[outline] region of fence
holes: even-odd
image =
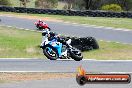
[[[11,12],[24,13],[39,14],[44,14],[59,15],[74,16],[82,16],[97,17],[109,17],[124,18],[132,18],[132,12],[114,12],[100,11],[87,10],[83,11],[69,10],[60,10],[46,9],[42,9],[30,8],[16,7],[9,7],[1,6],[0,9],[0,11]]]

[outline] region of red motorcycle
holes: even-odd
[[[48,28],[50,32],[50,29],[48,25],[49,24],[47,24],[44,22],[40,20],[34,23],[36,26],[38,30],[42,30],[47,28],[47,30]]]

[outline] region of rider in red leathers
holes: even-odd
[[[40,29],[49,29],[49,32],[51,30],[48,26],[48,24],[47,24],[41,20],[38,20],[38,22],[35,22],[36,27]]]

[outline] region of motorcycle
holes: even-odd
[[[47,28],[48,29],[50,30],[50,27],[49,29],[48,24],[44,23],[40,22],[42,23],[36,22],[34,23],[37,28],[37,30],[41,30],[42,32],[42,30]]]
[[[58,58],[63,59],[71,59],[71,58],[75,60],[75,61],[79,61],[83,59],[83,57],[81,51],[76,48],[71,46],[70,43],[71,45],[71,39],[69,39],[64,43],[66,44],[59,42],[58,41],[58,40],[56,36],[55,36],[50,40],[49,41],[50,31],[46,31],[42,33],[43,38],[42,39],[41,47],[39,47],[43,49],[44,56],[45,55],[48,59],[53,60],[57,60]]]

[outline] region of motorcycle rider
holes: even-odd
[[[42,32],[42,36],[45,36],[45,34],[48,34],[48,39],[49,41],[55,38],[57,39],[57,41],[62,43],[65,44],[64,39],[61,37],[59,36],[61,35],[54,32],[52,32],[50,27],[49,27],[47,23],[43,22],[40,18],[40,20],[38,20],[38,22],[42,27],[43,25],[43,29],[44,28]]]
[[[48,28],[45,28],[42,33],[43,38],[42,36],[42,42],[40,46],[40,48],[42,48],[44,43],[47,38],[46,36],[45,38],[46,34],[48,36],[48,41],[53,41],[57,43],[59,47],[58,48],[59,57],[62,58],[62,56],[67,56],[67,51],[61,53],[62,49],[61,51],[63,43],[65,46],[67,44],[65,39],[64,38],[60,36],[61,35],[54,32],[52,32],[49,30],[49,26]]]
[[[38,23],[41,24],[44,22],[40,19],[39,21],[38,19]]]
[[[40,26],[44,29],[48,28],[50,32],[51,29],[48,27],[48,24],[44,22],[40,19],[40,21],[39,19],[37,23],[40,25],[38,26]]]
[[[58,42],[63,43],[61,44],[65,44],[67,43],[63,40],[65,39],[61,37],[60,34],[54,33],[56,32],[52,32],[47,28],[45,28],[42,33],[43,38],[42,41],[46,38],[43,36],[47,35],[48,37],[49,42],[50,41],[54,39],[55,40]]]

